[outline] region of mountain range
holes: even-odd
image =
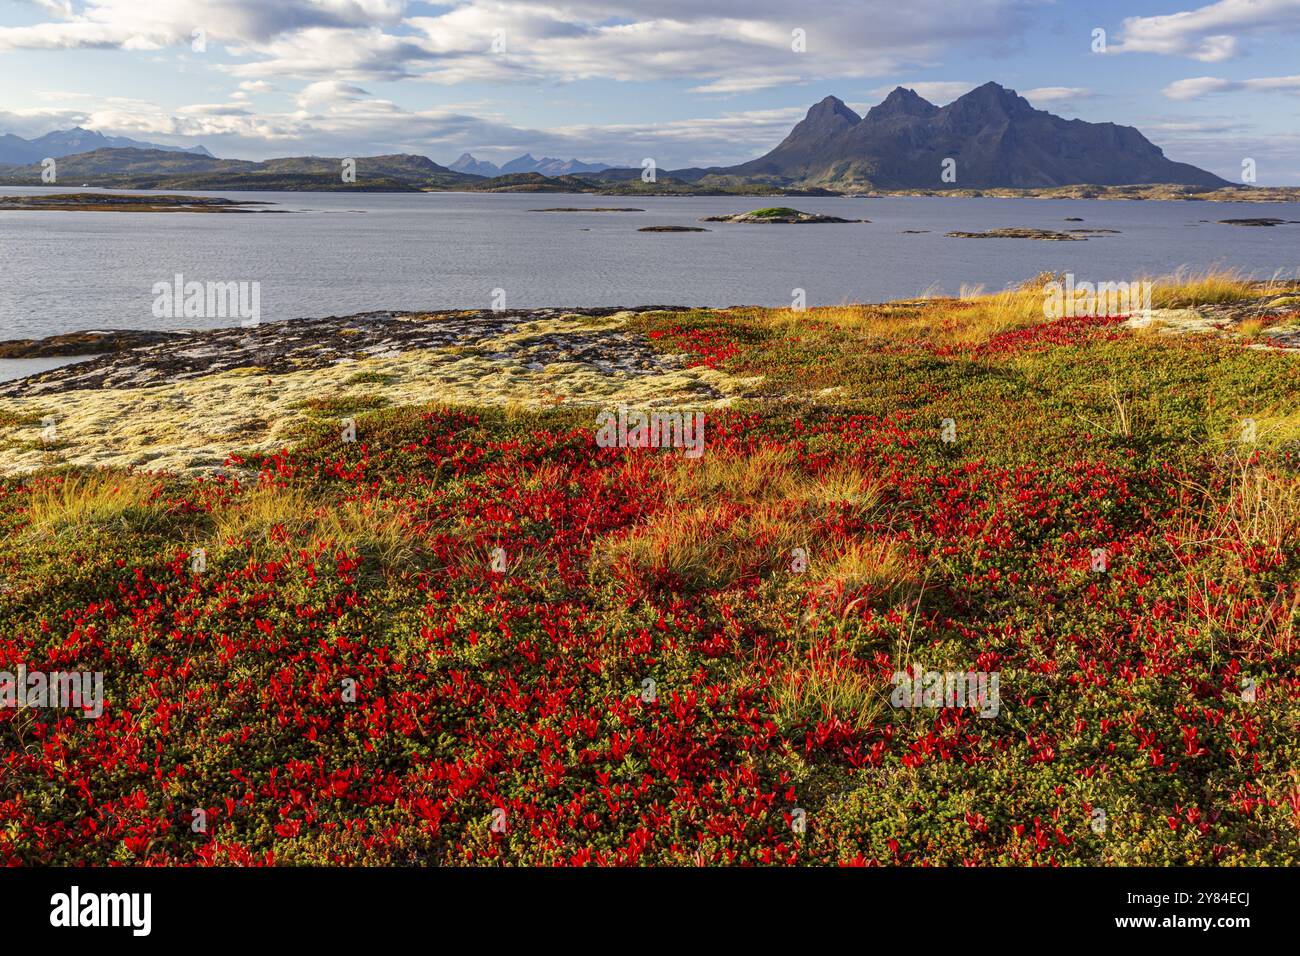
[[[79,127],[67,130],[55,131],[31,140],[12,134],[0,135],[0,165],[17,165],[38,164],[45,158],[59,158],[106,148],[131,148],[184,153],[212,158],[212,154],[204,146],[177,147],[143,142],[125,137],[109,136]]]
[[[489,161],[479,160],[466,151],[447,168],[454,171],[488,177],[524,173],[539,173],[548,177],[598,172],[610,168],[607,164],[591,164],[582,162],[575,159],[567,160],[545,157],[539,160],[534,158],[529,152],[500,166]]]
[[[61,182],[110,187],[148,189],[221,189],[403,191],[462,188],[483,178],[454,172],[423,156],[404,154],[354,158],[355,180],[347,183],[343,178],[343,159],[316,156],[278,158],[260,162],[216,158],[206,155],[153,149],[105,148],[60,158],[56,171]],[[0,182],[40,183],[39,163],[0,171]]]
[[[1133,127],[1064,119],[1036,108],[1013,91],[990,81],[940,108],[908,89],[898,87],[862,117],[833,95],[816,104],[776,148],[756,160],[708,173],[787,184],[885,189],[950,188],[1042,188],[1075,185],[1183,184],[1217,188],[1230,185],[1226,180],[1189,164],[1174,162]]]
[[[1013,91],[990,81],[941,107],[900,86],[862,116],[832,95],[815,104],[774,149],[754,160],[734,166],[661,170],[656,183],[642,183],[641,170],[523,155],[499,167],[465,153],[448,168],[419,155],[403,154],[356,158],[356,182],[343,182],[338,158],[306,156],[254,161],[217,159],[202,148],[155,147],[76,128],[31,141],[0,136],[0,183],[40,183],[40,158],[57,156],[59,180],[127,188],[417,191],[435,189],[606,192],[623,194],[787,192],[820,194],[872,190],[1056,189],[1073,186],[1115,187],[1151,184],[1213,190],[1233,185],[1208,171],[1169,159],[1135,127],[1066,119],[1038,109]],[[21,160],[5,159],[10,140],[30,148]]]

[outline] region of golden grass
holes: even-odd
[[[1220,634],[1232,645],[1227,650],[1254,659],[1267,652],[1289,654],[1293,650],[1300,607],[1300,589],[1295,589],[1289,598],[1283,590],[1272,597],[1265,611],[1251,605],[1231,583],[1246,584],[1255,576],[1246,566],[1242,550],[1290,554],[1300,548],[1300,477],[1269,471],[1242,453],[1230,462],[1226,487],[1215,489],[1198,482],[1184,483],[1193,496],[1175,533],[1175,538],[1194,550],[1207,549],[1218,554],[1222,560],[1211,567],[1198,567],[1197,561],[1182,561],[1187,575],[1188,607],[1202,609],[1194,613],[1213,648]],[[1224,627],[1218,619],[1236,621],[1232,628]],[[1209,608],[1219,608],[1218,615],[1205,612]],[[1244,613],[1236,614],[1237,605],[1244,607]]]
[[[384,572],[399,572],[412,564],[427,529],[417,527],[418,518],[395,507],[384,507],[371,500],[320,501],[311,499],[302,489],[265,484],[256,487],[227,506],[212,511],[210,542],[216,546],[246,548],[259,557],[304,551],[311,554],[346,552],[366,554]],[[491,541],[475,541],[466,537],[449,559],[461,573],[475,568],[486,573],[497,573],[495,547]],[[544,571],[545,557],[531,552],[503,553],[501,562],[504,576],[534,576]],[[550,475],[558,481],[557,472]]]
[[[854,659],[828,642],[817,642],[805,649],[791,649],[788,660],[772,684],[771,691],[775,715],[782,726],[788,727],[802,723],[836,718],[858,730],[869,728],[886,705],[881,689],[855,663]]]
[[[860,514],[878,508],[884,491],[879,479],[850,464],[838,464],[815,475],[804,471],[792,449],[760,448],[742,453],[662,460],[660,469],[637,473],[637,480],[653,486],[653,495],[667,504],[627,532],[599,542],[593,552],[593,566],[619,569],[635,578],[672,578],[687,584],[716,587],[728,585],[748,575],[789,572],[793,581],[820,580],[827,589],[844,591],[882,578],[867,568],[886,559],[880,545],[839,542],[822,549],[808,531],[828,510],[846,507]],[[796,547],[811,569],[796,572]]]
[[[690,586],[717,588],[790,561],[792,551],[804,541],[803,523],[787,508],[765,505],[749,510],[727,505],[674,505],[661,512],[623,536],[607,540],[597,551],[597,562],[644,577],[670,577]]]
[[[1258,443],[1267,448],[1273,448],[1300,441],[1300,411],[1281,414],[1263,414],[1256,417],[1255,422]],[[1233,441],[1239,437],[1240,423],[1234,423]]]
[[[1234,472],[1230,495],[1224,517],[1223,533],[1248,544],[1291,552],[1300,542],[1300,478],[1272,473],[1256,465],[1241,464]]]
[[[385,567],[396,566],[414,553],[411,528],[401,513],[378,507],[372,502],[357,500],[334,502],[313,501],[302,489],[263,484],[242,495],[231,504],[212,512],[212,540],[227,546],[247,545],[256,553],[277,552],[302,548],[317,553],[328,550],[374,550]]]
[[[707,455],[694,459],[677,456],[662,477],[666,498],[675,501],[716,501],[723,498],[740,502],[787,500],[794,498],[802,482],[793,451],[785,449],[762,448],[746,455]]]
[[[756,504],[787,501],[794,509],[827,508],[845,506],[867,511],[878,504],[883,490],[879,480],[850,464],[839,463],[816,475],[810,475],[801,468],[793,451],[787,448],[762,447],[742,454],[705,456],[695,459],[676,457],[657,476],[666,500],[682,503],[691,502]]]
[[[876,540],[823,542],[810,538],[807,516],[793,508],[763,504],[749,512],[729,506],[672,507],[651,517],[626,535],[607,540],[597,551],[599,563],[628,570],[639,576],[669,577],[695,587],[723,587],[751,574],[785,574],[790,584],[806,583],[818,593],[843,599],[845,610],[865,598],[894,590],[911,580],[913,571],[896,543]],[[798,570],[799,558],[807,567]]]
[[[57,533],[67,530],[109,526],[126,520],[131,512],[144,512],[160,484],[158,480],[119,471],[95,470],[42,481],[33,485],[27,502],[28,532],[38,534]]]
[[[1251,339],[1258,339],[1266,326],[1265,322],[1261,319],[1257,318],[1252,318],[1241,322],[1236,326],[1235,331],[1244,338]]]
[[[823,329],[850,332],[883,339],[922,341],[936,345],[969,346],[982,344],[1000,333],[1048,321],[1043,286],[1064,277],[1043,272],[1015,288],[987,294],[982,287],[963,285],[957,297],[940,297],[931,290],[918,299],[877,305],[849,304],[796,311],[788,309],[762,309],[745,313],[757,322],[787,331],[797,329]],[[1295,282],[1278,277],[1266,282],[1255,281],[1235,269],[1212,268],[1197,273],[1185,269],[1159,278],[1147,276],[1130,281],[1152,283],[1151,307],[1165,309],[1235,303],[1277,295],[1290,290]]]
[[[852,604],[874,594],[892,591],[913,581],[915,570],[907,560],[899,545],[891,541],[869,540],[838,542],[823,555],[810,554],[810,575],[817,582],[820,592],[847,595],[854,594],[859,595]]]
[[[1248,278],[1236,269],[1211,268],[1201,272],[1192,272],[1181,269],[1171,275],[1155,278],[1147,277],[1144,281],[1152,282],[1152,308],[1185,308],[1198,305],[1229,304],[1270,294],[1274,287],[1273,283],[1259,283]]]
[[[1291,474],[1275,472],[1253,461],[1249,452],[1238,453],[1226,463],[1226,482],[1215,484],[1199,481],[1185,481],[1181,484],[1193,496],[1188,505],[1181,509],[1182,522],[1176,531],[1178,540],[1199,545],[1240,546],[1290,553],[1300,548],[1300,477]]]
[[[939,345],[979,345],[1003,332],[1046,321],[1042,288],[1011,289],[986,295],[980,289],[964,288],[960,298],[930,298],[911,302],[880,305],[845,305],[813,308],[801,313],[786,309],[761,310],[755,317],[762,323],[783,328],[813,325],[879,338],[924,341]]]
[[[570,472],[565,466],[552,462],[543,462],[530,469],[523,477],[520,484],[521,491],[530,492],[548,490],[563,487],[569,478]]]
[[[831,507],[847,505],[857,510],[866,511],[876,507],[881,501],[883,487],[879,479],[864,474],[854,466],[839,464],[804,482],[797,493],[803,501],[816,506]]]

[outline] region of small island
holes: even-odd
[[[179,332],[135,330],[106,330],[56,334],[42,339],[0,340],[0,359],[25,359],[93,355],[127,351],[131,349],[164,343],[184,334]]]
[[[720,216],[706,217],[699,221],[707,222],[748,223],[782,223],[791,224],[814,223],[864,223],[870,220],[853,220],[830,216],[806,213],[789,207],[770,207],[739,214]]]
[[[531,212],[559,212],[563,213],[584,212],[623,212],[634,213],[645,212],[644,209],[632,207],[553,207],[528,210]]]
[[[1274,227],[1280,225],[1297,222],[1293,220],[1290,221],[1276,218],[1266,217],[1259,218],[1234,218],[1219,220],[1219,224],[1247,227]]]
[[[951,231],[945,234],[946,237],[979,239],[996,238],[1027,239],[1049,241],[1086,241],[1085,237],[1080,235],[1034,228],[999,228],[981,232]]]
[[[261,201],[239,201],[216,197],[202,197],[173,194],[148,195],[85,193],[61,193],[63,194],[0,196],[0,210],[21,211],[105,211],[128,212],[205,212],[209,213],[271,211],[248,208],[272,205]]]
[[[708,232],[711,231],[703,227],[672,225],[660,225],[658,226],[648,226],[639,228],[638,232],[669,233]]]

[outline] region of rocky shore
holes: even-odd
[[[0,211],[73,211],[221,213],[282,212],[287,210],[271,210],[260,208],[273,204],[263,201],[233,200],[217,197],[203,197],[174,194],[59,193],[61,194],[0,196]]]
[[[184,333],[89,333],[32,342],[0,343],[0,353],[12,358],[64,354],[99,350],[97,357],[0,384],[0,475],[63,464],[133,466],[184,471],[220,469],[229,455],[282,448],[303,425],[388,406],[449,402],[527,406],[628,403],[706,407],[728,403],[743,386],[715,368],[689,367],[685,357],[658,352],[646,336],[628,327],[640,315],[684,310],[654,306],[635,308],[503,311],[377,312]]]
[[[0,343],[0,358],[30,358],[97,353],[90,358],[0,384],[0,476],[60,466],[111,466],[201,473],[228,470],[231,455],[247,456],[291,446],[308,426],[337,423],[385,407],[455,403],[540,408],[560,405],[718,408],[755,392],[756,379],[737,377],[664,350],[646,333],[648,323],[687,324],[694,309],[646,306],[634,308],[373,312],[188,332],[100,331]],[[1293,288],[1280,289],[1239,303],[1158,309],[1126,320],[1125,328],[1162,336],[1217,334],[1257,349],[1300,351],[1300,297]]]

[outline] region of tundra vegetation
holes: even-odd
[[[101,718],[27,708],[0,709],[0,859],[11,864],[368,864],[1295,865],[1300,862],[1300,360],[1284,343],[1300,322],[1294,287],[1214,274],[1157,283],[1154,300],[1172,319],[1136,325],[1122,316],[1043,317],[1043,278],[1021,290],[868,306],[640,313],[628,327],[660,350],[748,385],[708,412],[703,455],[596,443],[596,406],[576,393],[520,404],[353,403],[355,442],[328,417],[314,417],[279,449],[230,454],[219,474],[68,468],[57,463],[0,482],[0,666],[104,672],[105,704]],[[892,707],[893,674],[911,670],[998,675],[995,717],[966,707]],[[1207,330],[1178,318],[1195,309],[1235,309],[1243,317]],[[380,399],[391,386],[379,362],[348,385]]]

